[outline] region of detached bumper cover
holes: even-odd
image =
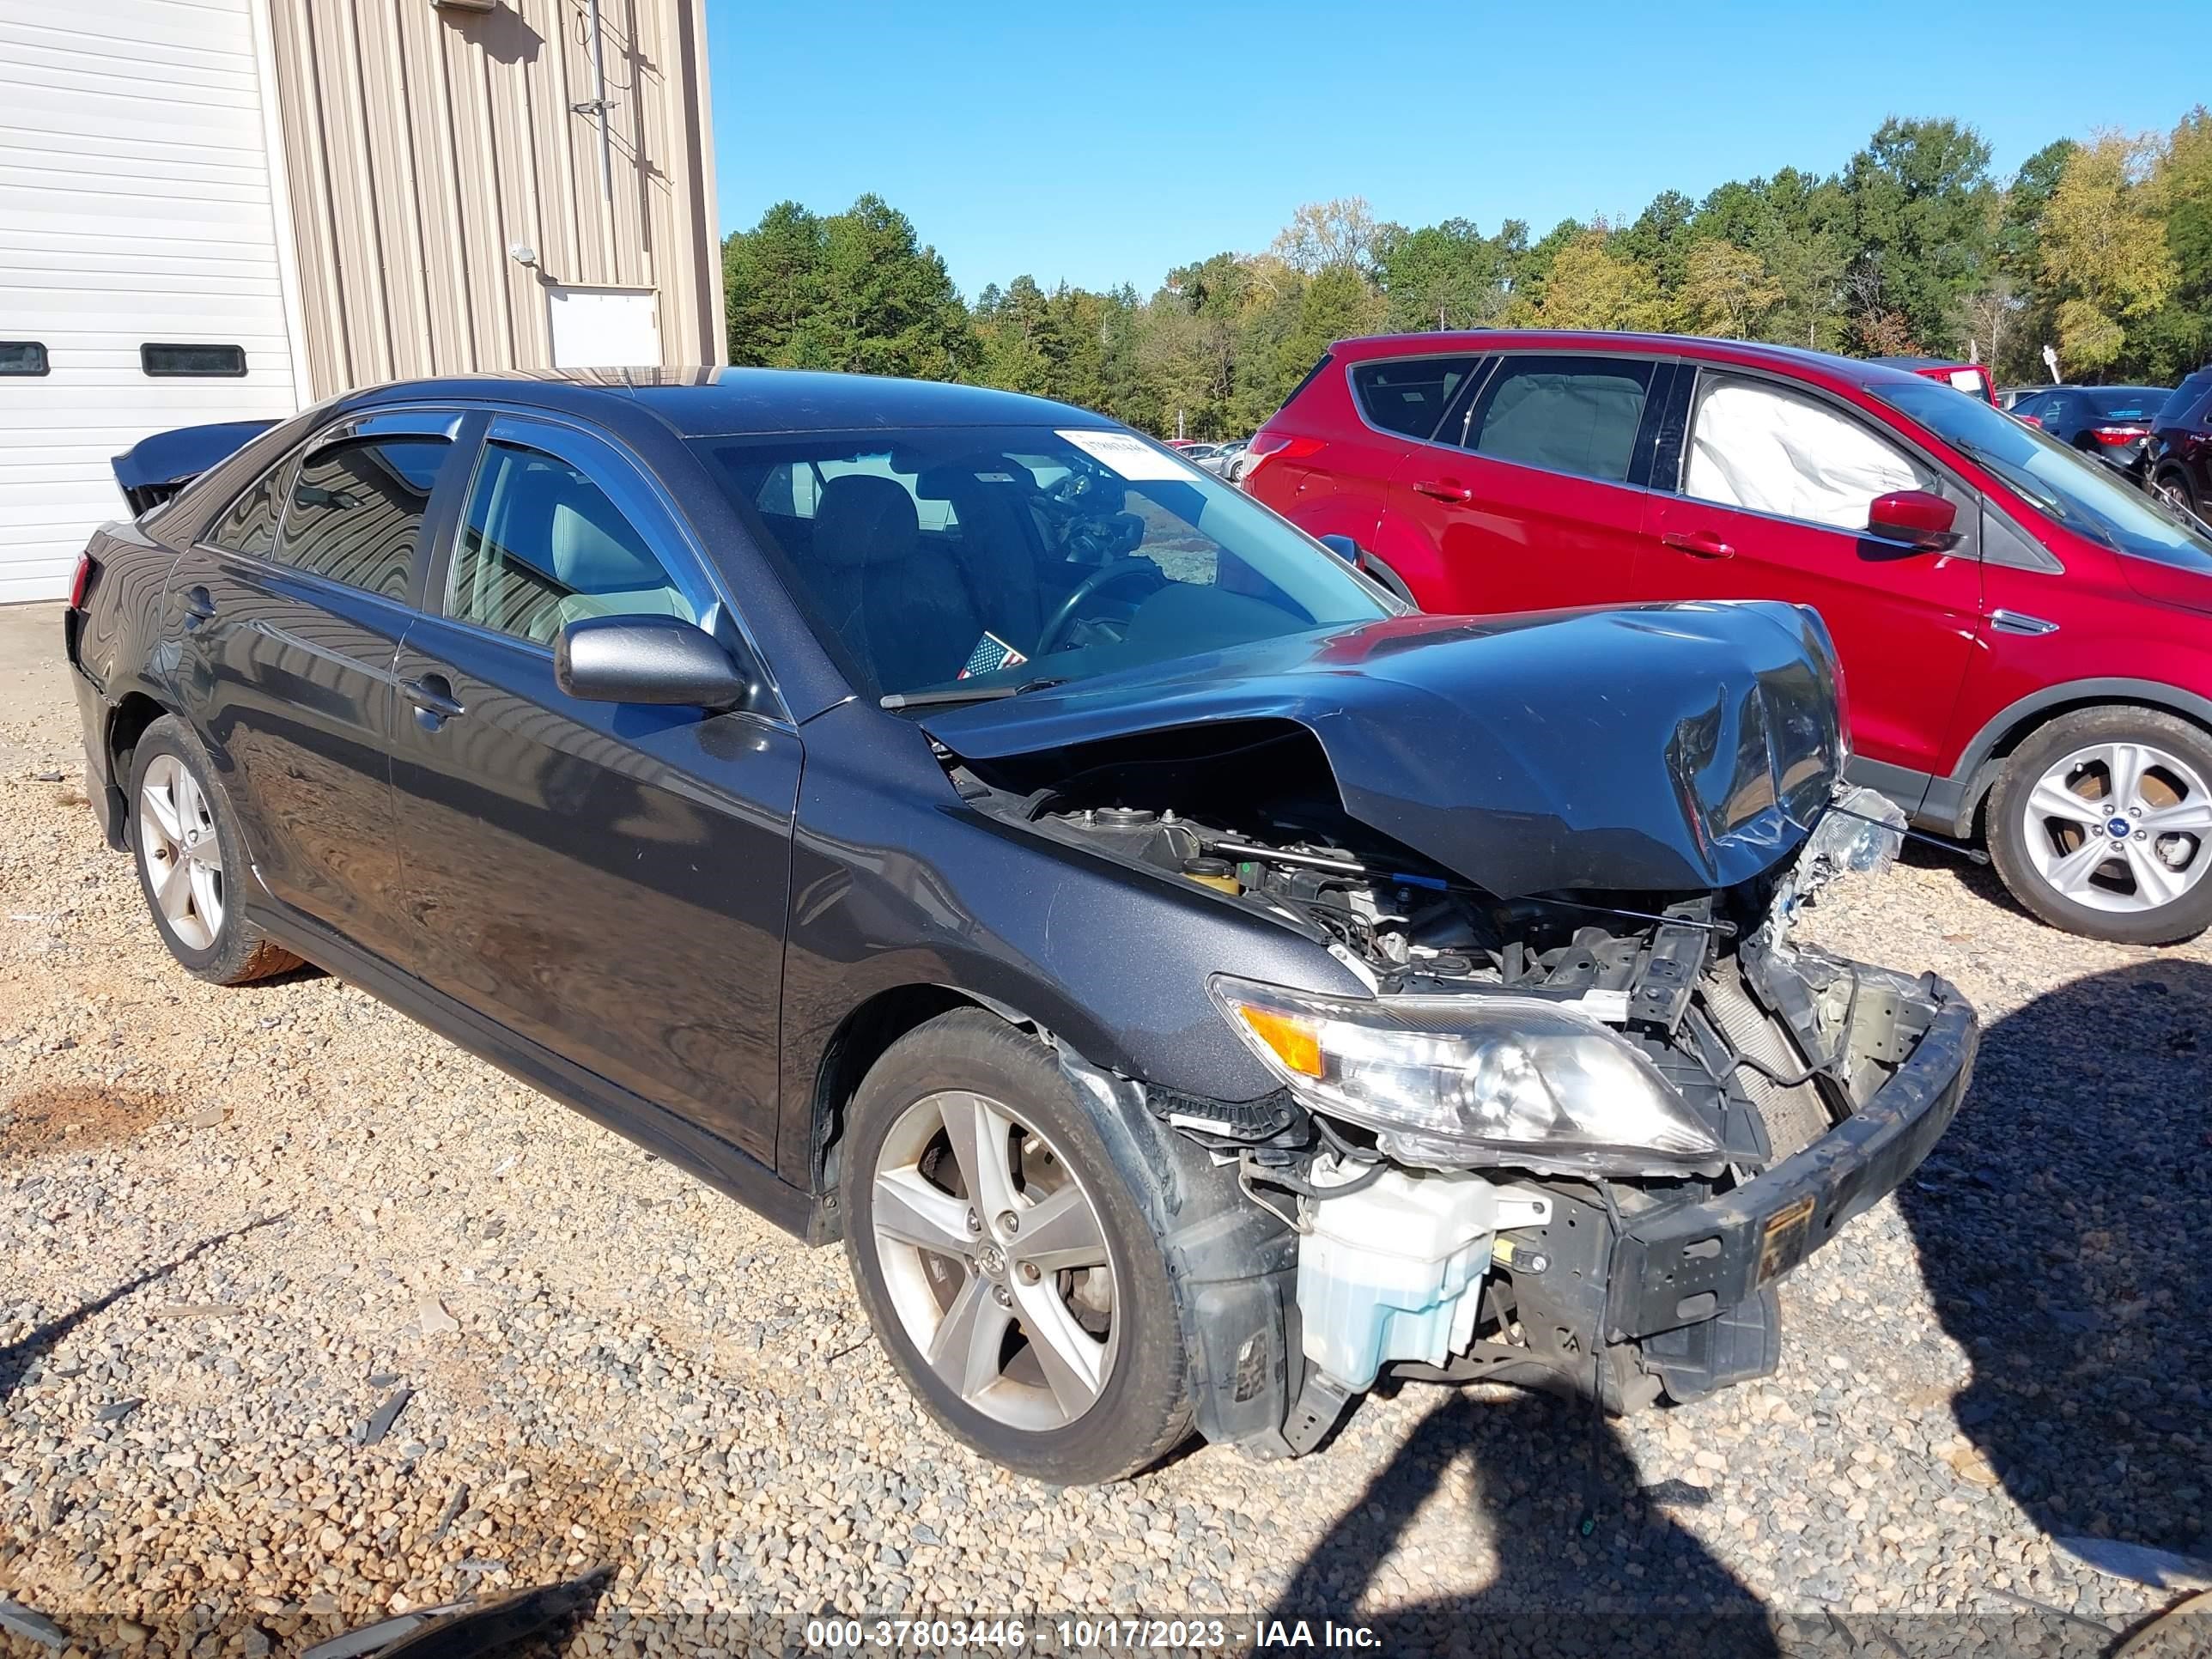
[[[1935,979],[1929,988],[1936,1015],[1904,1065],[1852,1115],[1804,1150],[1720,1199],[1662,1210],[1631,1222],[1614,1244],[1610,1274],[1608,1342],[1648,1336],[1703,1321],[1749,1302],[1832,1237],[1838,1229],[1897,1188],[1926,1157],[1954,1116],[1968,1085],[1979,1035],[1976,1015],[1961,994],[1948,982]]]

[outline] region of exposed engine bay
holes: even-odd
[[[1361,979],[1370,996],[1330,1004],[1216,980],[1216,997],[1285,1084],[1259,1100],[1218,1103],[1149,1089],[1147,1109],[1235,1169],[1243,1193],[1297,1237],[1286,1306],[1284,1450],[1304,1450],[1383,1370],[1443,1382],[1496,1378],[1572,1389],[1620,1412],[1771,1372],[1780,1358],[1776,1279],[1858,1206],[1856,1193],[1798,1191],[1840,1132],[1892,1083],[1957,999],[1947,986],[1850,963],[1792,943],[1789,920],[1835,875],[1884,867],[1897,850],[1903,815],[1874,792],[1840,787],[1795,855],[1734,889],[1671,895],[1577,890],[1501,900],[1348,817],[1312,769],[1276,768],[1315,787],[1267,792],[1235,755],[1196,773],[1168,768],[1188,789],[1181,802],[1121,768],[1049,783],[953,769],[964,797],[1046,836],[1262,912],[1314,939]],[[1929,1055],[1928,1145],[1955,1107],[1966,1054]],[[1633,1136],[1605,1127],[1627,1098],[1653,1103]],[[1743,1202],[1787,1178],[1792,1187],[1772,1212]],[[1419,1047],[1418,1061],[1376,1060],[1384,1042]]]

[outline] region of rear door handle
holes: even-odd
[[[216,606],[205,586],[196,585],[186,591],[182,601],[187,627],[211,619],[216,613]]]
[[[435,730],[443,721],[464,714],[465,707],[453,696],[451,684],[442,675],[429,674],[418,678],[400,682],[399,690],[417,711],[418,722],[427,730]]]
[[[1698,557],[1711,559],[1723,559],[1735,556],[1735,549],[1716,534],[1709,532],[1670,532],[1662,534],[1660,538],[1663,544]]]
[[[1474,498],[1474,490],[1450,479],[1415,482],[1412,486],[1414,492],[1441,501],[1460,503],[1470,502]]]

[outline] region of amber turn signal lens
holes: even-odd
[[[1279,1012],[1240,1004],[1237,1010],[1243,1019],[1289,1069],[1302,1075],[1318,1079],[1324,1074],[1322,1052],[1317,1033],[1307,1024]]]

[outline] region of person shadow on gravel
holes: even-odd
[[[1996,1481],[2047,1534],[2100,1536],[2203,1557],[2212,1550],[2212,965],[2166,958],[2088,976],[2040,997],[1986,1027],[1969,1097],[1932,1155],[1897,1194],[1943,1328],[1970,1357],[1973,1375],[1953,1401],[1958,1425],[1982,1457],[1960,1470],[1968,1480]]]
[[[1670,1511],[1669,1503],[1703,1499],[1701,1488],[1639,1492],[1637,1469],[1617,1430],[1585,1401],[1518,1390],[1485,1398],[1448,1392],[1302,1565],[1264,1620],[1307,1620],[1321,1648],[1321,1620],[1367,1626],[1377,1637],[1373,1651],[1479,1659],[1540,1654],[1566,1659],[1762,1659],[1780,1654],[1765,1607]],[[1475,1498],[1460,1530],[1472,1550],[1490,1540],[1489,1583],[1480,1592],[1405,1605],[1368,1619],[1353,1611],[1373,1583],[1392,1598],[1389,1560],[1419,1513],[1439,1502],[1455,1462],[1471,1462]]]

